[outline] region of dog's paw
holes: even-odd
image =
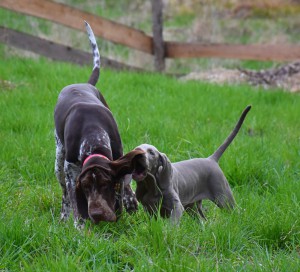
[[[69,219],[70,215],[70,209],[63,208],[61,209],[60,220],[61,222],[65,222]]]
[[[124,187],[123,204],[127,212],[132,213],[132,212],[136,212],[138,208],[138,202],[136,198],[135,194],[132,190],[130,186],[131,185],[125,185]]]
[[[76,229],[80,231],[84,229],[85,225],[85,220],[84,220],[81,218],[79,219],[74,220],[74,226]]]

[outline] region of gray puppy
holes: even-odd
[[[140,145],[135,149],[144,151],[145,153],[140,155],[135,164],[135,169],[133,173],[133,178],[137,183],[136,196],[143,206],[150,214],[157,211],[160,207],[160,214],[164,217],[170,217],[173,222],[178,222],[183,213],[184,209],[197,207],[198,211],[203,218],[205,217],[201,209],[202,199],[208,199],[215,203],[218,207],[230,209],[234,208],[235,202],[231,189],[226,178],[218,164],[219,159],[235,137],[240,129],[247,114],[252,106],[247,106],[243,112],[238,122],[232,132],[224,142],[212,155],[207,158],[201,158],[191,159],[175,163],[171,163],[166,155],[158,151],[154,146],[147,144]]]

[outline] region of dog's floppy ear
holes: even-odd
[[[173,172],[171,163],[167,156],[163,153],[159,153],[159,160],[157,172],[155,175],[156,180],[159,186],[162,190],[165,189],[166,189],[170,186],[170,182],[172,177],[172,174]]]
[[[110,165],[113,170],[114,176],[119,177],[129,174],[131,174],[134,170],[136,161],[145,153],[143,150],[137,149],[129,152],[120,158],[114,161],[110,162]]]
[[[84,194],[81,184],[80,180],[81,176],[81,175],[77,178],[75,191],[76,195],[76,200],[78,211],[80,215],[83,219],[85,219],[89,218],[88,211],[88,205],[87,200]]]

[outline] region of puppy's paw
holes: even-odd
[[[138,202],[136,198],[135,194],[131,188],[129,184],[124,186],[123,204],[127,212],[132,213],[132,212],[136,212],[138,208]]]

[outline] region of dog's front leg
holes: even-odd
[[[56,176],[61,186],[62,190],[62,195],[61,214],[60,219],[64,221],[68,219],[70,212],[70,201],[68,193],[66,186],[66,182],[64,170],[65,152],[65,151],[61,142],[55,131],[56,147],[55,171]]]
[[[163,205],[167,205],[171,211],[170,219],[173,224],[178,224],[181,217],[183,213],[184,209],[184,208],[181,202],[177,193],[173,190],[171,191],[163,194]],[[164,204],[165,203],[167,204]]]
[[[74,224],[76,228],[79,222],[79,214],[77,205],[75,189],[76,185],[76,179],[79,174],[81,170],[79,166],[73,163],[72,163],[65,161],[64,168],[65,175],[66,187],[70,201],[73,210],[74,220]]]
[[[133,175],[129,174],[125,176],[124,181],[124,186],[123,203],[125,208],[128,213],[137,211],[138,207],[138,202],[136,198],[136,196],[131,187],[130,184],[132,177],[132,176]]]

